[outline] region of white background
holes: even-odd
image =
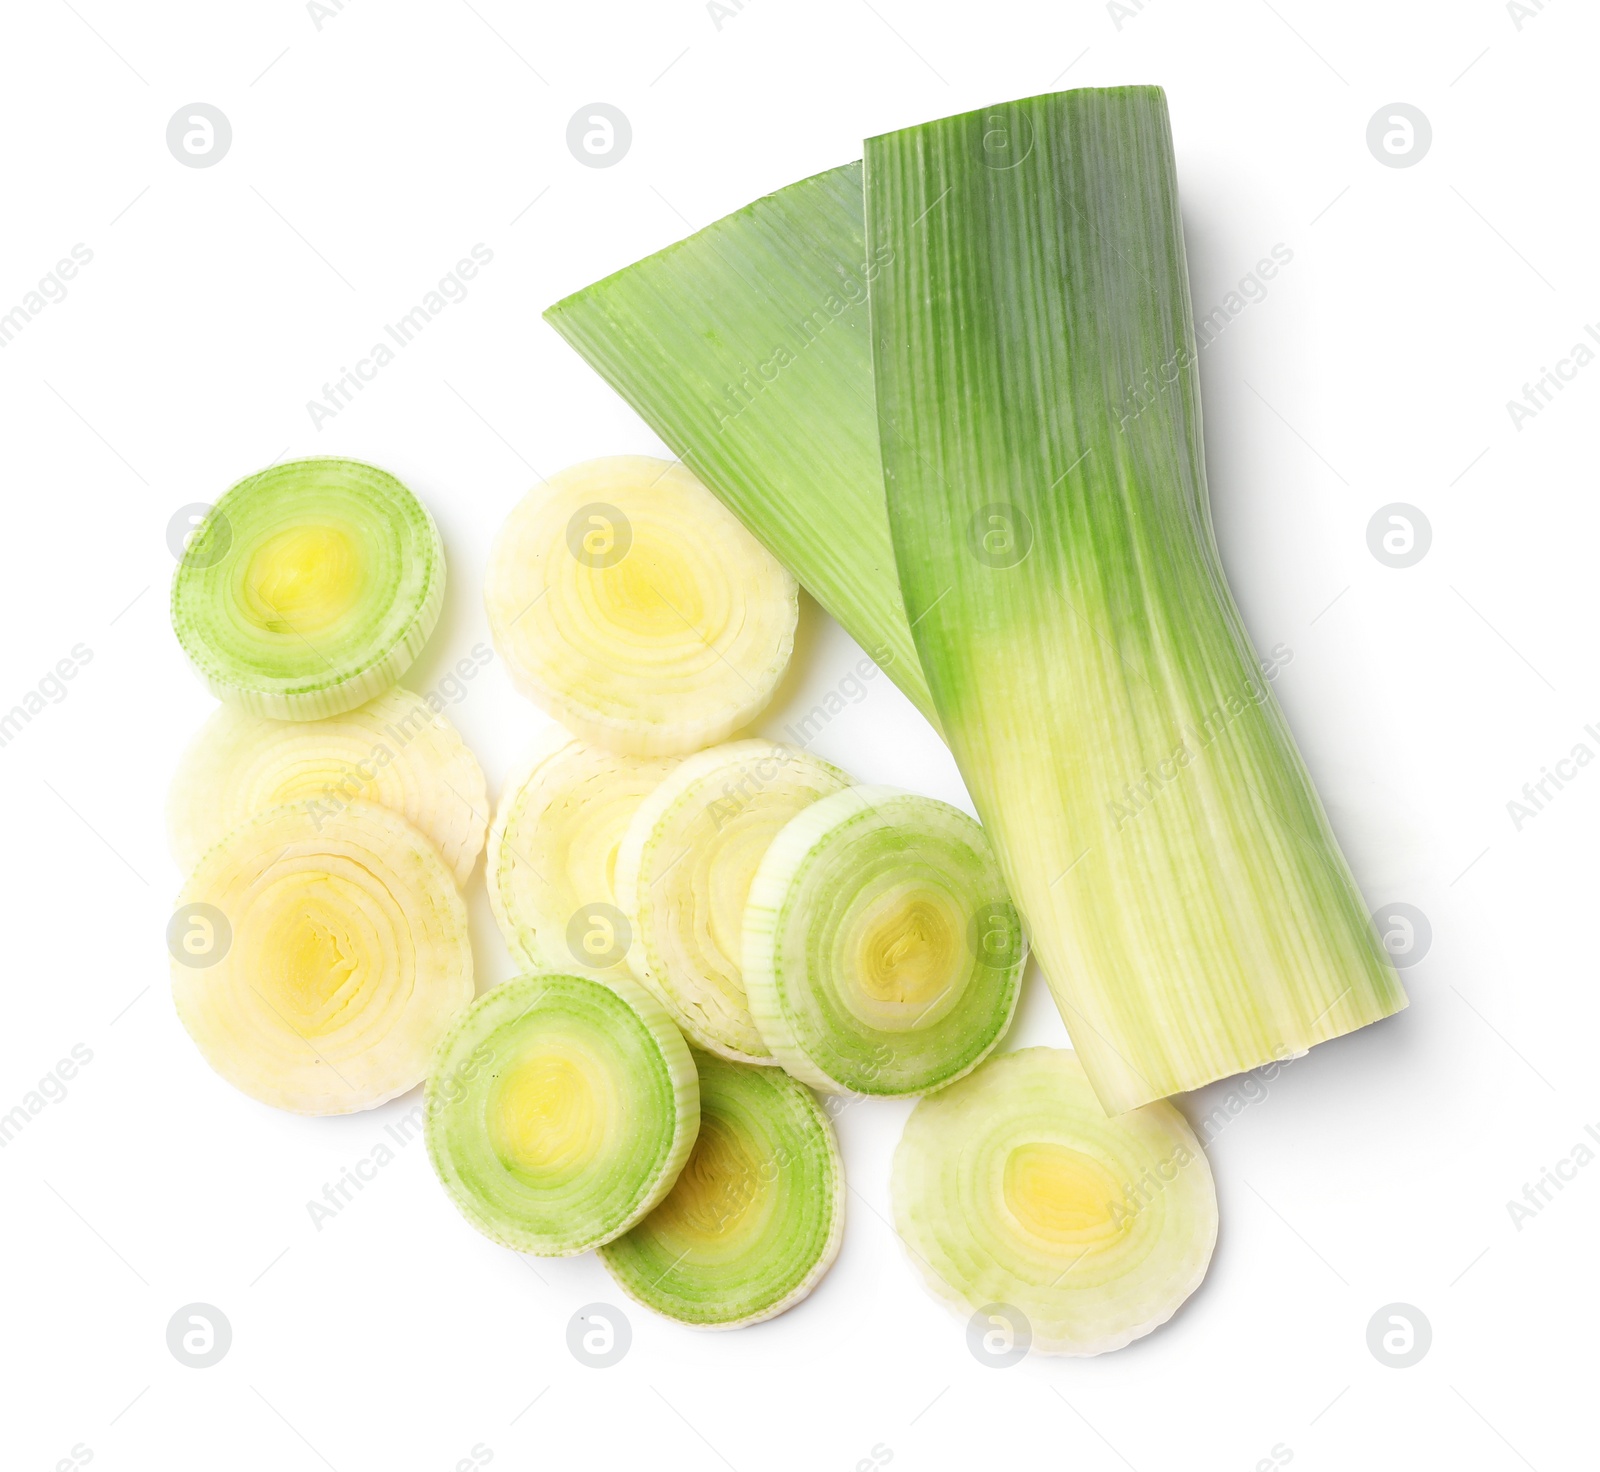
[[[502,0],[353,0],[318,29],[303,5],[38,0],[6,16],[0,313],[81,241],[94,260],[0,352],[6,486],[0,708],[10,708],[80,641],[93,660],[0,755],[6,838],[1,1113],[79,1044],[94,1060],[3,1149],[0,1464],[27,1472],[91,1450],[96,1468],[452,1469],[478,1445],[500,1466],[792,1469],[1035,1467],[1246,1470],[1290,1450],[1296,1468],[1566,1468],[1591,1455],[1600,1162],[1517,1229],[1505,1205],[1598,1123],[1593,893],[1600,768],[1590,767],[1517,832],[1505,805],[1600,722],[1595,653],[1595,365],[1518,432],[1504,405],[1597,321],[1593,10],[1565,0],[1516,25],[1503,4],[1151,0],[1119,26],[1103,4],[752,0],[718,27],[697,0],[524,7]],[[432,507],[451,559],[447,614],[409,684],[426,689],[486,633],[479,579],[496,526],[538,474],[593,456],[660,446],[538,317],[550,301],[791,180],[857,156],[862,136],[1054,86],[1159,81],[1170,95],[1197,307],[1213,305],[1278,242],[1294,261],[1202,357],[1213,504],[1223,554],[1257,645],[1294,651],[1276,686],[1369,900],[1415,904],[1432,921],[1432,947],[1407,973],[1410,1011],[1292,1064],[1213,1144],[1224,1225],[1209,1280],[1167,1328],[1107,1358],[980,1367],[956,1318],[924,1296],[884,1220],[888,1162],[908,1105],[859,1105],[839,1121],[852,1190],[842,1257],[811,1300],[779,1321],[734,1335],[695,1335],[630,1306],[632,1352],[604,1372],[576,1364],[564,1342],[575,1309],[618,1296],[597,1260],[519,1261],[461,1222],[414,1144],[319,1233],[305,1206],[415,1101],[336,1121],[295,1118],[255,1105],[211,1074],[174,1019],[162,935],[179,878],[165,851],[162,800],[177,753],[211,707],[169,634],[167,520],[279,456],[348,453],[391,468]],[[816,743],[855,774],[965,801],[952,762],[883,679]],[[317,430],[305,405],[479,241],[495,260],[351,406]],[[492,664],[452,713],[496,786],[544,722]],[[812,607],[792,675],[759,730],[777,735],[860,656]],[[195,100],[223,109],[235,139],[214,168],[181,168],[164,145],[168,118]],[[615,168],[582,168],[565,147],[568,118],[598,100],[628,114],[634,143]],[[1395,100],[1423,109],[1435,140],[1415,168],[1383,168],[1366,148],[1368,118]],[[221,1364],[195,1371],[167,1352],[167,1319],[194,1300],[220,1307],[235,1335]],[[1395,500],[1425,511],[1434,545],[1414,568],[1385,568],[1367,550],[1368,518]],[[1368,1353],[1367,1320],[1396,1300],[1423,1310],[1435,1338],[1420,1365],[1396,1371]],[[479,875],[470,898],[481,984],[510,975]],[[1012,1041],[1066,1041],[1036,972]],[[1222,1083],[1179,1102],[1197,1120],[1229,1093]]]

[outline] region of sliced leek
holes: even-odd
[[[574,1255],[609,1241],[647,1214],[672,1186],[690,1153],[699,1125],[699,1086],[690,1051],[661,1008],[637,983],[550,973],[523,975],[480,996],[440,1044],[425,1090],[426,1136],[434,1168],[457,1209],[485,1236],[517,1251],[548,1256]]]
[[[490,833],[486,865],[492,909],[513,958],[528,969],[579,969],[614,976],[629,976],[626,959],[631,936],[616,904],[615,873],[621,839],[639,804],[675,766],[675,758],[629,758],[583,742],[554,726],[542,738],[528,762],[506,785]]]
[[[661,1315],[701,1328],[729,1329],[760,1322],[786,1311],[810,1293],[833,1263],[843,1234],[845,1189],[841,1162],[831,1124],[808,1089],[775,1069],[749,1067],[698,1052],[701,1117],[694,1149],[671,1191],[640,1224],[600,1249],[600,1257],[625,1292]]]
[[[261,717],[301,721],[335,715],[363,704],[392,686],[412,663],[434,627],[442,603],[445,573],[442,545],[431,516],[410,491],[391,475],[355,460],[311,459],[274,466],[236,484],[214,505],[194,533],[179,562],[171,589],[173,630],[201,677],[216,696]]]
[[[616,871],[617,900],[632,929],[629,966],[661,1000],[679,1026],[702,1048],[734,1061],[773,1063],[749,1010],[741,970],[744,915],[752,881],[770,843],[796,812],[849,784],[849,778],[835,767],[799,749],[754,739],[729,743],[686,759],[637,807],[619,850]]]
[[[742,972],[752,1017],[774,1058],[792,1075],[827,1091],[884,1096],[912,1095],[941,1087],[969,1073],[997,1045],[1015,1010],[1026,949],[1018,919],[982,830],[970,817],[947,804],[887,787],[854,786],[819,800],[796,815],[773,840],[751,885],[744,923]]]
[[[1194,1134],[1177,1110],[1163,1101],[1107,1118],[1073,1052],[1034,1048],[998,1056],[952,1087],[924,1098],[912,1112],[895,1153],[890,1184],[894,1221],[915,1267],[934,1294],[966,1312],[1005,1321],[1017,1337],[1042,1354],[1092,1355],[1120,1348],[1166,1322],[1205,1277],[1217,1234],[1217,1202],[1209,1165]]]
[[[521,691],[581,738],[628,755],[653,756],[687,753],[728,738],[764,709],[790,659],[798,611],[797,588],[793,579],[685,467],[643,456],[605,458],[570,467],[530,493],[508,518],[494,546],[484,597],[495,644]]]
[[[302,1114],[342,1114],[378,1105],[420,1083],[439,1038],[473,995],[472,960],[463,901],[432,840],[390,809],[355,800],[319,822],[298,803],[271,809],[247,821],[201,857],[178,899],[179,912],[200,916],[214,945],[175,948],[171,975],[177,1013],[210,1065],[238,1089],[262,1102]]]
[[[301,805],[316,826],[357,800],[375,803],[400,813],[435,842],[458,885],[465,886],[482,848],[488,814],[483,771],[450,722],[419,696],[397,686],[358,709],[318,721],[284,722],[256,716],[236,706],[222,705],[202,727],[176,771],[168,798],[170,850],[186,873],[205,851],[253,814],[288,802]]]
[[[868,292],[893,249],[868,257],[865,239],[860,163],[853,163],[779,190],[686,239],[553,305],[544,316],[849,632],[931,721],[935,716],[917,658],[895,570],[880,470],[868,327]]]

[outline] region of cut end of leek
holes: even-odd
[[[732,1329],[776,1317],[807,1296],[831,1266],[843,1235],[844,1178],[832,1126],[807,1088],[776,1070],[750,1067],[697,1053],[702,1121],[693,1151],[671,1191],[637,1226],[599,1250],[603,1262],[628,1295],[662,1315],[699,1328]]]
[[[176,569],[170,605],[175,635],[214,695],[259,716],[300,722],[335,715],[363,704],[392,686],[416,658],[434,627],[442,602],[445,574],[442,544],[431,516],[411,492],[394,477],[369,465],[341,459],[311,459],[274,466],[235,485],[215,504],[193,535]]]
[[[679,1026],[702,1048],[734,1061],[770,1064],[774,1061],[750,1013],[741,968],[744,916],[752,880],[771,842],[794,815],[817,800],[849,785],[850,778],[833,766],[797,748],[755,740],[733,742],[685,759],[638,807],[624,837],[617,860],[617,898],[632,930],[629,967],[660,999]]]
[[[1087,1356],[1118,1349],[1165,1323],[1204,1279],[1217,1234],[1217,1202],[1210,1169],[1198,1140],[1176,1108],[1162,1102],[1107,1118],[1073,1052],[1037,1047],[993,1058],[967,1078],[917,1104],[894,1156],[891,1188],[895,1225],[925,1283],[938,1297],[971,1314],[990,1307],[1021,1312],[1033,1350],[1043,1354]]]
[[[466,885],[483,844],[487,817],[486,783],[478,762],[449,721],[412,692],[396,687],[355,710],[319,721],[283,722],[254,715],[236,706],[224,705],[205,722],[175,774],[168,801],[169,846],[179,867],[187,872],[207,850],[254,814],[282,804],[297,804],[318,826],[356,801],[371,802],[399,813],[434,841],[459,886]]]
[[[589,1250],[628,1230],[663,1198],[684,1166],[700,1125],[697,1074],[687,1046],[657,1002],[632,981],[531,973],[497,987],[475,1001],[440,1045],[426,1085],[426,1138],[435,1170],[458,1210],[485,1236],[518,1252],[562,1257]]]
[[[466,909],[432,841],[396,813],[370,803],[354,802],[319,823],[298,804],[273,809],[246,822],[203,856],[178,899],[179,910],[201,905],[225,918],[229,940],[219,957],[172,962],[174,998],[179,1017],[212,1067],[243,1093],[284,1110],[313,1115],[341,1114],[374,1107],[420,1083],[435,1045],[474,992]]]
[[[631,758],[586,744],[557,727],[546,733],[527,764],[506,785],[490,833],[486,866],[492,908],[511,955],[529,969],[572,970],[627,977],[628,928],[616,902],[615,876],[621,839],[640,803],[672,771],[676,758]]]
[[[1026,952],[1021,926],[981,828],[969,816],[941,802],[886,787],[855,786],[823,798],[794,817],[770,846],[751,887],[744,928],[743,974],[752,1015],[773,1056],[790,1073],[824,1090],[884,1096],[911,1095],[942,1087],[972,1071],[1001,1039],[1015,1009]]]
[[[687,753],[728,738],[765,708],[791,656],[798,611],[798,588],[790,575],[685,467],[647,457],[611,457],[568,468],[532,492],[508,517],[495,546],[486,578],[485,599],[494,642],[520,690],[584,740],[630,755],[654,756]]]

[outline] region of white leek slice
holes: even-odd
[[[317,824],[360,799],[400,813],[435,842],[458,885],[465,886],[484,842],[488,800],[482,769],[451,723],[419,696],[397,686],[358,709],[318,721],[284,722],[254,715],[236,706],[222,705],[201,728],[175,773],[168,800],[169,840],[174,859],[186,873],[204,852],[255,813],[286,803],[298,803]]]
[[[302,1114],[333,1115],[374,1107],[420,1083],[439,1038],[473,995],[473,971],[464,904],[432,841],[395,812],[359,800],[318,824],[299,803],[271,809],[234,830],[199,861],[178,899],[179,912],[199,905],[219,938],[215,954],[172,962],[174,998],[178,1015],[212,1067],[239,1090],[263,1102]]]
[[[311,459],[276,465],[238,483],[220,498],[193,534],[175,571],[170,612],[177,639],[214,695],[259,715],[286,720],[318,719],[360,706],[393,685],[416,658],[436,623],[443,597],[445,569],[441,540],[430,514],[400,481],[373,466],[341,459]]]
[[[743,975],[752,1015],[771,1053],[788,1072],[824,1090],[883,1096],[913,1095],[941,1087],[971,1072],[996,1046],[1015,1010],[1026,952],[1021,926],[980,825],[948,804],[888,787],[854,786],[819,800],[795,816],[773,840],[752,883],[744,924]]]
[[[1020,1311],[1036,1352],[1085,1356],[1117,1349],[1165,1323],[1203,1280],[1215,1244],[1218,1210],[1212,1176],[1202,1148],[1181,1114],[1167,1102],[1152,1103],[1108,1118],[1072,1051],[1033,1048],[992,1058],[967,1078],[918,1102],[894,1156],[891,1189],[895,1225],[923,1279],[935,1294],[970,1314],[991,1309]]]
[[[567,469],[531,492],[509,515],[496,542],[486,578],[485,599],[494,643],[521,691],[581,738],[625,754],[645,756],[687,753],[728,738],[764,709],[790,659],[798,611],[798,588],[792,577],[685,467],[650,457],[625,456],[590,461]]]
[[[777,1070],[734,1064],[705,1053],[695,1053],[700,1082],[700,1128],[692,1153],[669,1194],[638,1225],[600,1249],[600,1258],[627,1294],[660,1314],[698,1328],[731,1329],[773,1318],[805,1298],[831,1267],[843,1235],[845,1181],[832,1125],[807,1088]]]
[[[526,765],[507,783],[490,831],[486,865],[491,905],[511,955],[524,967],[626,976],[629,934],[616,903],[615,872],[621,839],[639,804],[671,771],[676,758],[630,758],[585,743],[554,726],[542,738]]]
[[[540,973],[518,977],[480,996],[440,1045],[426,1090],[426,1138],[434,1167],[450,1198],[470,1223],[490,1239],[521,1252],[561,1257],[589,1250],[627,1230],[658,1203],[677,1179],[699,1129],[699,1085],[690,1051],[661,1008],[636,982]]]
[[[628,965],[657,994],[680,1027],[702,1048],[737,1062],[774,1063],[749,1011],[741,969],[744,915],[752,880],[773,838],[796,813],[816,800],[848,786],[850,779],[835,767],[799,749],[756,739],[730,743],[685,759],[637,808],[619,850],[616,874],[617,898],[633,933]]]

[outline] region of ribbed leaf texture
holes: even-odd
[[[856,162],[797,183],[551,306],[544,316],[864,648],[927,717],[933,718],[896,579],[879,462],[868,334],[868,290],[880,267],[865,252],[860,164]]]
[[[1104,1106],[1114,1113],[1302,1050],[1399,1010],[1406,1001],[1245,632],[1215,549],[1205,479],[1196,355],[1167,108],[1157,87],[1055,93],[869,139],[865,149],[868,258],[883,263],[872,286],[871,323],[882,460],[901,587],[936,712],[1003,867],[1076,1048]]]

